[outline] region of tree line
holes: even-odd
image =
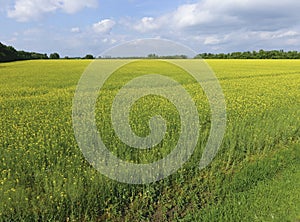
[[[250,52],[251,51],[243,52],[222,53],[217,54],[209,53],[203,53],[196,56],[195,58],[212,59],[300,59],[300,52],[296,51],[287,51],[287,52],[283,50],[274,50],[266,51],[262,49],[258,51],[254,51]]]
[[[55,52],[56,53],[52,53],[48,56],[47,54],[33,52],[19,51],[14,48],[15,47],[3,45],[0,41],[0,62],[7,62],[24,60],[28,60],[45,59],[59,59],[61,58],[59,54]],[[91,55],[89,54],[82,58],[72,58],[66,57],[63,59],[93,59],[95,58]]]
[[[0,62],[5,62],[21,60],[40,59],[46,59],[48,58],[47,54],[45,54],[37,53],[33,52],[17,51],[14,47],[5,45],[0,42]]]
[[[300,52],[296,51],[273,50],[270,51],[260,50],[259,51],[255,51],[224,53],[220,53],[216,54],[212,53],[205,53],[199,54],[193,58],[198,59],[200,58],[205,59],[300,59]],[[0,42],[0,62],[6,62],[22,60],[47,59],[61,59],[60,55],[56,52],[49,55],[40,53],[33,52],[17,51],[14,47],[5,45]],[[142,57],[130,57],[130,59],[135,59],[133,58],[139,59],[143,58],[148,59],[185,59],[189,58],[185,55],[181,55],[161,56],[154,54],[149,54],[148,56]],[[64,57],[64,59],[95,59],[94,55],[88,54],[84,57]],[[112,59],[112,57],[105,57],[101,59]]]
[[[152,53],[154,54],[150,54],[146,56],[137,56],[123,57],[125,56],[121,57],[114,57],[110,56],[98,57],[100,59],[188,59],[188,56],[184,55],[176,55],[160,56],[159,55]]]

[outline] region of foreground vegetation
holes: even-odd
[[[148,133],[147,119],[158,112],[169,121],[167,139],[155,149],[161,153],[148,151],[140,153],[131,150],[123,151],[118,148],[126,148],[116,138],[109,122],[109,106],[112,98],[125,81],[142,74],[153,73],[153,67],[160,67],[154,71],[172,76],[183,85],[193,98],[198,107],[201,126],[200,139],[194,155],[186,165],[175,174],[157,183],[146,185],[130,185],[118,183],[103,176],[89,165],[80,151],[75,140],[72,125],[72,101],[78,80],[90,61],[57,60],[55,61],[31,61],[0,64],[0,221],[164,221],[295,221],[300,220],[300,140],[300,88],[300,61],[293,60],[207,60],[219,78],[224,91],[227,103],[228,125],[223,144],[217,156],[208,168],[199,171],[197,166],[205,145],[210,126],[210,114],[205,95],[201,90],[184,71],[166,63],[154,60],[145,60],[132,67],[128,66],[116,71],[99,95],[97,106],[98,113],[107,114],[102,118],[97,114],[98,128],[106,143],[114,154],[126,160],[148,162],[147,157],[160,158],[168,154],[178,135],[178,114],[172,105],[162,98],[148,97],[135,104],[132,110],[132,124],[140,136]],[[190,65],[196,65],[198,60],[193,60]]]

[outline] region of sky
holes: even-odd
[[[163,0],[23,0],[0,0],[0,42],[13,46],[17,49],[45,53],[57,52],[62,56],[83,56],[87,54],[99,55],[105,50],[128,41],[145,38],[166,39],[174,41],[187,46],[199,53],[208,52],[214,53],[240,51],[250,51],[262,49],[268,50],[279,49],[300,51],[300,0],[294,0]]]

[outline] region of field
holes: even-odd
[[[204,93],[187,73],[165,62],[154,60],[144,60],[120,69],[111,76],[98,96],[96,120],[100,134],[112,153],[125,160],[140,163],[148,163],[159,159],[169,154],[176,143],[180,126],[180,117],[174,106],[167,100],[160,97],[148,96],[135,103],[131,111],[131,125],[137,135],[146,136],[149,132],[148,121],[151,116],[159,114],[167,120],[167,133],[163,141],[151,150],[137,151],[124,145],[116,136],[110,122],[110,109],[114,96],[126,81],[143,74],[153,73],[153,67],[159,67],[154,72],[168,75],[180,83],[193,98],[198,109],[201,128],[198,144],[192,158],[176,173],[158,182],[145,185],[134,185],[119,183],[104,176],[97,171],[86,161],[77,144],[74,134],[72,122],[72,104],[75,90],[82,73],[91,61],[62,60],[51,60],[4,63],[0,65],[0,221],[294,221],[300,221],[300,60],[207,60],[218,78],[223,89],[227,106],[227,128],[221,148],[212,163],[200,172],[198,164],[205,146],[210,128],[210,108]],[[197,60],[191,61],[191,65],[196,64]]]

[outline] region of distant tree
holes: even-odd
[[[186,55],[172,55],[160,56],[156,54],[152,53],[154,54],[150,54],[146,57],[149,59],[186,59],[189,57]],[[142,57],[140,58],[145,58],[143,57]]]
[[[17,51],[14,47],[5,45],[0,42],[0,62],[6,62],[22,60],[26,60],[43,59],[48,59],[48,58],[47,54],[38,53],[34,52],[28,52],[21,50],[22,51]]]
[[[7,46],[2,44],[1,42],[0,44],[0,62],[3,62],[14,61],[18,60],[18,51],[11,46]]]
[[[60,55],[57,53],[54,53],[50,54],[50,59],[60,59]]]
[[[147,57],[150,59],[155,59],[159,57],[155,54],[149,54]]]
[[[82,59],[94,59],[94,56],[90,54],[88,54]]]

